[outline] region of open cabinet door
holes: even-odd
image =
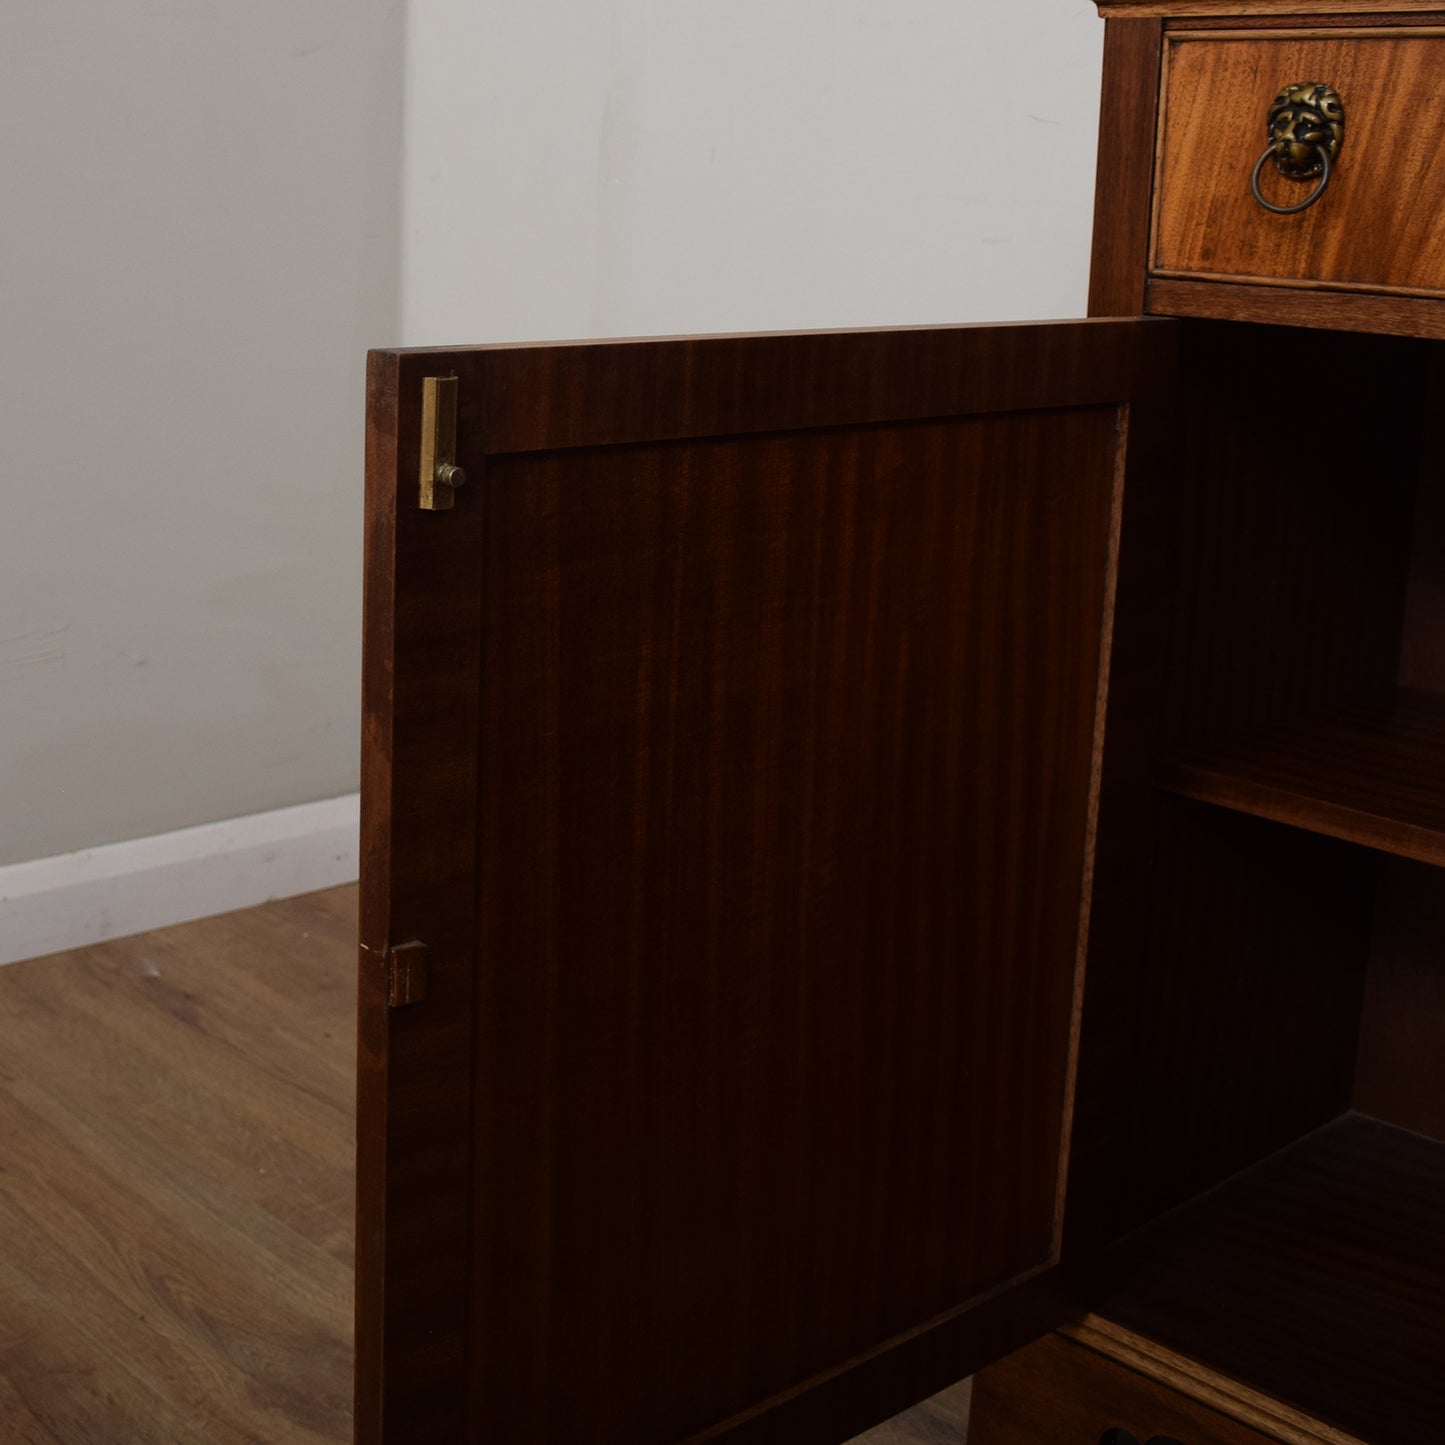
[[[1055,1323],[1062,1167],[1128,404],[1173,344],[1170,322],[1094,322],[375,353],[370,364],[358,1188],[357,1439],[368,1444],[608,1445],[841,1440]],[[431,486],[447,455],[448,387],[424,420],[425,378],[455,378],[457,489]]]

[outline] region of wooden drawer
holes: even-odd
[[[1167,39],[1150,267],[1155,277],[1371,292],[1408,297],[1445,297],[1445,150],[1438,115],[1439,91],[1445,80],[1445,28],[1175,32]],[[1316,206],[1295,215],[1270,214],[1251,195],[1250,175],[1266,143],[1266,119],[1271,102],[1285,85],[1321,81],[1336,87],[1345,103],[1345,136],[1330,185]],[[1287,206],[1306,198],[1314,183],[1287,180],[1266,162],[1260,183],[1268,199]]]

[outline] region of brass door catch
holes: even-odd
[[[444,510],[453,508],[455,492],[466,480],[465,471],[456,464],[457,408],[458,378],[450,377],[424,377],[423,387],[419,506],[425,510]]]

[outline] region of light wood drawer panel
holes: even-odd
[[[1402,294],[1445,295],[1445,124],[1440,117],[1440,92],[1445,83],[1445,30],[1433,32],[1336,32],[1332,35],[1260,36],[1260,32],[1172,38],[1168,46],[1153,251],[1155,274],[1367,289]],[[1331,84],[1341,93],[1346,113],[1345,138],[1331,185],[1319,204],[1294,216],[1267,213],[1251,196],[1250,173],[1266,143],[1266,118],[1271,101],[1286,84],[1318,81]],[[1302,201],[1312,183],[1287,181],[1267,163],[1261,181],[1266,196],[1282,205]]]

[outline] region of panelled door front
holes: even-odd
[[[1048,1326],[1055,1316],[1061,1161],[1071,1090],[1071,1036],[1128,403],[1171,340],[1168,322],[1096,322],[377,353],[370,365],[361,996],[357,1439],[367,1442],[607,1445],[840,1440]]]

